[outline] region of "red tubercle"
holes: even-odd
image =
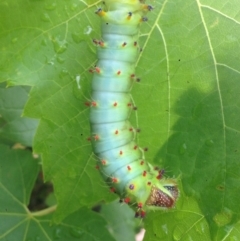
[[[98,44],[99,46],[104,47],[105,45],[104,41],[100,40],[99,39]]]
[[[110,192],[115,193],[116,193],[116,189],[113,187],[111,187],[110,190]]]
[[[160,171],[159,169],[159,174],[160,174],[164,175],[165,171],[166,170],[162,169]]]
[[[137,41],[134,42],[134,47],[138,46],[137,45]]]
[[[155,177],[159,180],[162,179],[163,175],[164,175],[165,171],[166,170],[162,169],[158,171],[158,175]]]
[[[90,73],[95,73],[95,72],[99,74],[101,73],[101,71],[100,67],[96,66],[94,68],[90,69],[89,70]]]
[[[118,179],[115,177],[113,177],[111,178],[113,183],[118,183]]]
[[[96,101],[92,101],[91,104],[92,107],[96,107],[97,106],[97,102]]]
[[[91,137],[89,137],[88,136],[87,141],[91,141]]]
[[[140,216],[141,218],[145,218],[146,214],[146,212],[142,210],[141,209]]]
[[[123,151],[121,150],[120,149],[119,155],[123,155]]]
[[[106,160],[102,159],[104,160],[101,160],[101,164],[104,165],[108,164],[107,163]]]
[[[121,73],[121,71],[119,69],[117,72],[117,75],[120,75]]]
[[[138,146],[136,144],[133,149],[136,150],[138,149]]]
[[[95,72],[99,74],[101,71],[100,67],[95,66],[97,67],[95,67]]]
[[[94,135],[94,140],[97,141],[100,139],[99,135]]]
[[[139,212],[138,210],[135,214],[135,218],[140,218],[138,217],[142,218],[145,218],[146,214],[146,212],[142,210]]]
[[[98,46],[103,47],[105,46],[104,42],[102,40],[94,39],[93,38],[93,43]]]
[[[119,132],[117,129],[115,132],[115,134],[116,136]]]
[[[137,207],[140,209],[142,209],[143,205],[141,202],[137,204]]]
[[[130,77],[132,79],[136,81],[136,82],[140,82],[141,80],[138,76],[137,78],[135,74],[131,74]]]
[[[129,204],[131,200],[129,197],[125,197],[127,198],[124,198],[124,202],[127,204]]]
[[[113,106],[115,107],[119,104],[117,102],[114,102]]]
[[[127,105],[129,107],[133,106],[131,105],[133,104],[129,102]]]
[[[128,44],[126,42],[123,42],[122,47],[124,47]]]
[[[131,167],[129,166],[127,166],[128,171],[131,171]]]
[[[144,161],[142,160],[141,159],[140,165],[144,165]]]
[[[131,128],[129,128],[129,131],[132,132],[134,130],[131,126]]]
[[[162,169],[158,171],[158,175],[155,177],[159,180],[162,179],[165,171],[163,170],[165,169]]]
[[[98,46],[103,47],[105,46],[104,42],[102,40],[94,39],[93,38],[93,43]]]
[[[151,182],[150,181],[146,183],[148,184],[146,185],[151,186]]]
[[[147,173],[147,171],[143,171],[143,172],[142,176],[145,177],[146,177]]]
[[[106,46],[105,45],[104,41],[95,39],[92,40],[95,45],[102,47]]]
[[[97,164],[95,167],[98,171],[100,168]]]
[[[91,106],[91,102],[85,102],[84,104],[89,107]]]

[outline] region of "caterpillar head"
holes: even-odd
[[[147,205],[149,209],[154,209],[158,208],[167,209],[174,207],[174,205],[179,195],[179,191],[177,185],[174,180],[170,179],[166,179],[160,181],[155,185],[152,186],[150,194],[148,200],[146,201],[146,205]]]

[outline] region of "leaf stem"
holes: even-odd
[[[44,216],[51,213],[55,211],[57,207],[57,205],[53,205],[55,206],[52,206],[48,208],[44,209],[40,211],[35,212],[31,212],[31,215],[35,217],[40,216]]]

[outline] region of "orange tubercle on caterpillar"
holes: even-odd
[[[96,14],[102,17],[106,15],[107,14],[102,8],[98,8],[95,12]]]

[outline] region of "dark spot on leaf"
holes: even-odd
[[[99,213],[101,210],[101,205],[97,205],[93,207],[92,210]]]
[[[225,190],[225,186],[223,185],[219,185],[215,188],[220,191],[224,191]]]

